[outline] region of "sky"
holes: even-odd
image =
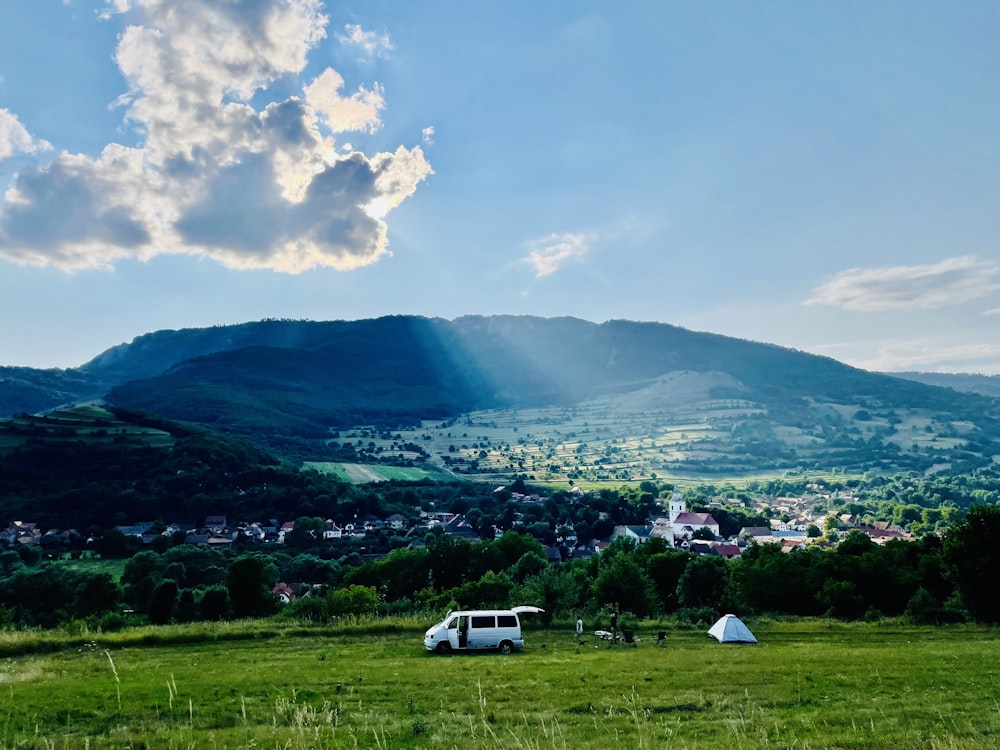
[[[476,1],[326,0],[5,0],[0,27],[0,365],[70,368],[146,332],[280,318],[342,321],[403,313],[453,318],[468,314],[518,314],[654,321],[790,347],[871,369],[1000,374],[1000,2],[919,0],[770,0]]]

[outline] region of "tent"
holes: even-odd
[[[732,614],[727,614],[722,617],[708,630],[708,634],[716,639],[721,643],[757,643],[757,640],[747,626],[736,616]]]

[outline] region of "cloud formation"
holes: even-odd
[[[0,161],[19,153],[33,153],[51,149],[51,145],[47,141],[34,139],[15,114],[4,108],[0,108]]]
[[[367,58],[381,57],[393,49],[393,47],[387,34],[379,35],[373,32],[363,30],[361,26],[354,24],[345,24],[345,34],[338,34],[338,38],[344,43],[359,48]]]
[[[534,268],[537,279],[552,274],[568,263],[582,259],[588,252],[587,238],[584,234],[574,233],[563,233],[550,235],[532,244],[536,245],[523,260]]]
[[[111,143],[97,156],[61,153],[50,162],[25,168],[15,177],[0,206],[0,256],[16,262],[72,269],[110,266],[122,257],[148,258],[161,253],[203,254],[232,268],[262,268],[294,273],[319,266],[348,269],[371,263],[387,252],[386,214],[405,199],[432,171],[419,146],[368,155],[336,144],[337,134],[379,130],[385,99],[378,83],[344,94],[344,77],[329,68],[301,86],[301,95],[254,106],[255,98],[277,80],[297,79],[305,68],[310,51],[325,37],[328,20],[318,0],[187,0],[182,13],[160,0],[109,0],[106,15],[128,13],[130,24],[120,36],[115,59],[129,87],[118,103],[142,140],[135,148]],[[23,135],[0,116],[0,145],[5,131],[16,134],[24,151]],[[376,51],[388,46],[388,38],[373,36]],[[348,27],[362,42],[369,37],[360,27]]]
[[[946,259],[934,265],[901,266],[865,269],[853,268],[840,272],[830,281],[814,290],[813,295],[805,304],[821,304],[862,312],[880,312],[898,310],[931,309],[966,302],[1000,291],[1000,263],[969,256]]]

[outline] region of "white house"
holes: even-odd
[[[616,526],[610,540],[614,540],[623,537],[631,539],[639,545],[643,544],[653,536],[654,527],[650,526],[623,525]]]

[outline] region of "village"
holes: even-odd
[[[877,544],[913,538],[901,526],[885,521],[866,522],[846,512],[838,515],[815,512],[816,498],[830,500],[830,492],[814,486],[811,494],[760,501],[752,509],[768,517],[769,525],[745,526],[725,537],[711,512],[690,512],[678,488],[668,497],[656,499],[657,514],[649,516],[644,524],[619,524],[604,538],[578,539],[572,512],[561,518],[541,542],[550,563],[594,557],[618,539],[626,539],[638,546],[659,538],[670,548],[686,550],[692,554],[736,558],[751,544],[777,544],[786,552],[809,544],[832,548],[847,531],[865,535]],[[181,543],[218,549],[279,547],[287,544],[298,531],[298,542],[312,545],[354,543],[365,559],[376,559],[388,553],[363,545],[375,535],[391,537],[391,546],[422,547],[426,534],[436,529],[448,536],[473,541],[499,537],[509,530],[531,535],[522,513],[516,513],[509,528],[476,529],[464,514],[423,508],[408,517],[397,512],[382,518],[371,514],[339,523],[333,519],[261,520],[235,522],[221,514],[208,515],[201,523],[146,521],[115,525],[114,531],[137,549],[146,547],[159,551]],[[94,548],[96,537],[74,529],[42,528],[34,522],[15,520],[0,532],[0,545],[8,547],[29,546],[51,556],[68,552],[80,553]],[[546,499],[538,494],[513,493],[509,496],[520,506],[538,505]],[[587,504],[587,493],[577,486],[567,494],[577,507]],[[738,499],[714,500],[709,505],[722,509],[745,502]],[[850,491],[838,490],[842,500],[851,500]]]

